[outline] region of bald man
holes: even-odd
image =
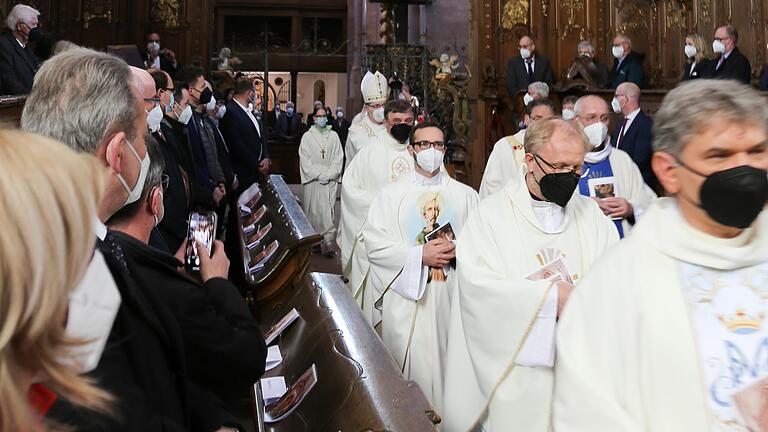
[[[624,118],[617,126],[611,138],[611,145],[624,151],[629,155],[638,167],[647,185],[657,191],[658,182],[651,168],[652,144],[652,121],[639,107],[640,89],[636,84],[629,82],[619,85],[616,89],[611,105],[615,113],[622,114]]]
[[[151,133],[155,133],[159,130],[161,121],[163,117],[162,111],[159,105],[159,99],[156,98],[156,90],[154,78],[146,70],[131,66],[131,71],[143,98],[143,105],[147,118],[148,128]]]

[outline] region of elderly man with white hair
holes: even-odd
[[[524,102],[526,106],[533,100],[546,99],[548,98],[550,89],[548,84],[538,81],[529,84],[527,88],[527,92],[524,96]]]
[[[734,81],[694,80],[669,91],[655,117],[653,169],[670,196],[658,200],[648,209],[631,236],[601,257],[600,268],[592,270],[576,289],[559,324],[553,429],[572,431],[765,431],[767,370],[766,365],[768,291],[768,214],[765,210],[768,192],[768,108],[758,91]]]
[[[593,44],[587,40],[583,40],[578,43],[577,50],[578,54],[571,65],[567,73],[567,79],[581,79],[586,81],[593,86],[597,88],[602,88],[606,84],[609,74],[609,70],[607,66],[596,57],[596,50]]]
[[[19,4],[12,8],[5,21],[5,25],[10,30],[0,35],[0,90],[0,94],[28,94],[31,90],[35,74],[39,67],[39,63],[28,43],[40,40],[42,34],[38,26],[39,11],[27,5]]]
[[[615,59],[613,67],[610,72],[607,88],[614,89],[624,82],[632,82],[642,88],[645,80],[644,76],[643,63],[645,55],[632,51],[632,44],[630,38],[623,34],[617,34],[613,40],[612,49],[612,54]]]
[[[582,173],[584,156],[590,146],[580,129],[560,118],[531,123],[526,134],[524,163],[520,168],[520,181],[509,182],[501,191],[483,200],[467,220],[457,243],[458,295],[453,295],[445,368],[443,430],[448,432],[473,430],[542,432],[551,430],[550,416],[555,356],[554,340],[557,320],[576,284],[595,267],[603,251],[618,240],[615,227],[603,214],[593,200],[574,193]]]

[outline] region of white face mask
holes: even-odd
[[[593,148],[597,148],[604,143],[608,135],[608,128],[603,122],[599,121],[586,127],[583,130]]]
[[[159,105],[150,110],[147,114],[147,119],[148,127],[151,133],[154,133],[158,131],[160,127],[160,124],[163,118],[163,112]]]
[[[216,101],[215,97],[212,96],[210,101],[206,104],[206,110],[208,111],[212,111],[214,110],[216,105]]]
[[[528,93],[527,92],[524,96],[524,103],[526,106],[535,99]]]
[[[439,169],[443,162],[444,153],[435,149],[434,147],[428,148],[430,149],[419,151],[416,155],[416,161],[417,165],[427,172],[432,173]]]
[[[379,123],[385,122],[384,107],[380,107],[376,109],[375,109],[372,114],[373,120]]]
[[[102,254],[97,249],[81,281],[69,297],[69,305],[67,321],[65,329],[66,335],[71,338],[88,342],[83,345],[78,345],[71,348],[72,358],[70,359],[79,373],[86,373],[95,369],[99,362],[111,330],[121,302],[121,296]]]
[[[179,122],[185,125],[188,123],[192,115],[192,110],[190,105],[187,105],[186,107],[179,116]]]
[[[690,58],[694,57],[697,51],[694,45],[685,45],[684,50],[685,53],[688,58]]]
[[[719,54],[720,54],[724,53],[725,47],[722,41],[716,40],[715,40],[712,45],[714,53]]]
[[[622,112],[621,108],[622,108],[620,103],[616,97],[615,96],[612,100],[611,105],[612,108],[615,113],[620,113]]]
[[[141,196],[144,184],[150,165],[150,158],[148,152],[142,160],[131,143],[124,139],[125,142],[133,154],[140,163],[140,172],[136,183],[132,189],[129,187],[122,174],[117,174],[117,179],[128,193],[128,196],[123,206],[136,202]]]
[[[218,119],[222,119],[224,116],[226,112],[226,106],[221,106],[219,109],[218,113],[216,114],[216,118]]]
[[[623,57],[624,55],[624,48],[621,46],[613,46],[612,49],[612,53],[615,58],[619,59]]]
[[[527,59],[530,58],[531,54],[531,52],[530,50],[525,48],[521,48],[519,51],[521,56],[523,59]]]
[[[160,49],[160,44],[157,42],[149,42],[147,45],[147,50],[150,51],[159,51]]]
[[[575,116],[575,114],[573,110],[569,109],[563,109],[562,112],[562,118],[567,121],[568,120],[572,120]]]
[[[337,118],[343,118],[344,116],[344,112],[342,111],[337,111],[336,114]]]

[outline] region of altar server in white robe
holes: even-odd
[[[621,238],[628,234],[634,224],[653,200],[657,198],[655,193],[644,181],[638,167],[627,153],[610,145],[610,136],[608,135],[609,107],[603,98],[593,95],[581,97],[576,103],[574,109],[577,124],[582,127],[593,149],[585,155],[583,172],[579,184],[579,190],[582,195],[594,198],[604,214],[613,221]]]
[[[768,426],[768,258],[768,215],[764,209],[768,198],[768,108],[761,93],[734,81],[694,80],[669,91],[654,119],[654,151],[651,167],[671,197],[658,199],[646,212],[631,235],[601,258],[599,269],[593,269],[572,296],[559,327],[554,415],[556,431],[656,431],[765,431]]]
[[[453,241],[458,236],[469,212],[477,206],[478,196],[475,190],[453,179],[441,168],[445,151],[445,135],[436,123],[426,122],[416,126],[412,132],[408,149],[415,161],[415,170],[392,184],[385,186],[373,202],[363,229],[363,238],[371,268],[367,284],[382,311],[382,339],[406,378],[417,383],[436,409],[440,410],[442,397],[442,361],[445,351],[450,309],[450,296],[454,293],[457,282],[455,271],[455,247]]]
[[[346,159],[345,168],[349,168],[349,165],[362,148],[367,145],[378,141],[387,135],[387,130],[385,124],[384,106],[386,102],[389,91],[387,80],[378,70],[375,74],[367,72],[361,82],[361,91],[364,104],[363,110],[353,119],[345,145],[345,155]]]
[[[469,430],[545,432],[549,430],[555,353],[554,340],[557,319],[574,287],[597,263],[597,259],[605,249],[618,240],[616,230],[594,201],[576,192],[588,143],[581,130],[560,118],[531,123],[526,135],[525,162],[520,171],[521,181],[510,182],[500,191],[483,200],[469,218],[458,241],[457,260],[459,290],[453,301],[447,351],[444,391],[444,431],[465,431]]]
[[[348,279],[347,285],[350,291],[363,310],[365,316],[371,325],[380,323],[380,313],[371,307],[375,301],[373,292],[366,289],[366,279],[369,269],[369,263],[362,237],[362,229],[367,217],[371,203],[385,185],[395,182],[400,176],[410,173],[413,169],[413,159],[407,149],[407,141],[413,125],[415,114],[411,104],[402,100],[392,100],[385,105],[386,126],[388,133],[363,148],[344,173],[342,181],[341,208],[339,231],[337,240],[341,251],[342,274]]]
[[[323,254],[332,254],[336,233],[334,222],[334,210],[338,186],[340,180],[343,163],[343,152],[339,137],[327,122],[327,114],[325,109],[321,107],[315,109],[313,113],[314,124],[302,137],[299,148],[300,170],[303,193],[302,205],[310,223],[318,233],[322,235],[321,249]]]
[[[519,168],[524,162],[525,151],[524,146],[524,139],[527,128],[532,122],[551,119],[555,116],[555,106],[549,99],[537,99],[530,102],[526,107],[526,113],[524,117],[525,128],[513,135],[507,136],[496,142],[486,164],[480,187],[479,194],[482,199],[500,190],[513,178],[519,179]]]

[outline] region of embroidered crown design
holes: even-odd
[[[718,318],[725,327],[730,331],[739,334],[751,334],[761,329],[764,317],[764,313],[759,313],[753,316],[748,315],[742,308],[736,310],[734,314],[730,316],[718,315]]]

